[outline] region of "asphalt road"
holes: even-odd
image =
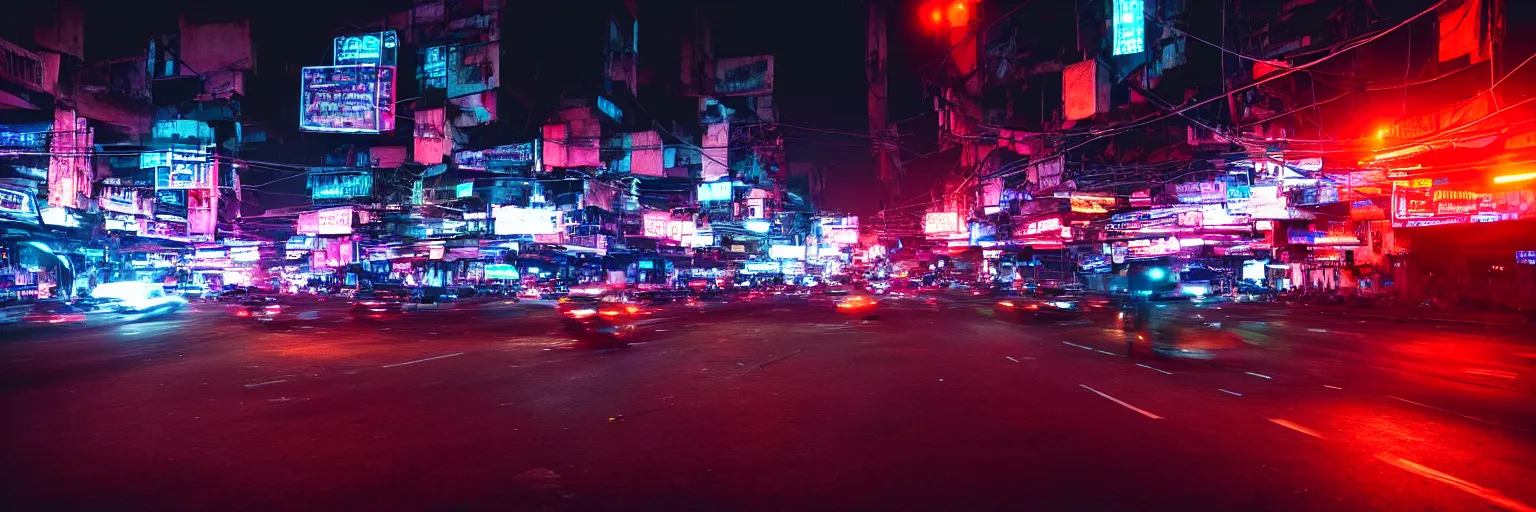
[[[783,298],[679,319],[622,348],[565,334],[548,305],[498,304],[415,314],[400,322],[359,326],[336,314],[308,328],[276,331],[242,323],[209,306],[168,320],[10,336],[0,342],[0,501],[7,509],[732,510],[1534,510],[1536,494],[1536,341],[1526,332],[1390,322],[1252,306],[1162,308],[1167,317],[1205,316],[1242,339],[1207,360],[1161,358],[1140,345],[1127,358],[1124,332],[1101,325],[1018,324],[981,301],[933,306],[887,303],[876,320],[851,319],[803,302]]]

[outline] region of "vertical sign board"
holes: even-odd
[[[421,49],[421,68],[417,76],[422,80],[423,88],[445,89],[447,85],[448,46],[436,46]]]
[[[707,124],[703,145],[702,180],[708,182],[719,181],[729,175],[729,125],[724,123]]]
[[[85,206],[80,203],[81,194],[90,194],[91,153],[94,146],[93,135],[86,118],[76,116],[74,110],[56,109],[53,131],[50,142],[50,155],[47,184],[49,205],[81,209]]]
[[[1115,56],[1140,53],[1144,51],[1145,30],[1144,25],[1143,12],[1145,7],[1144,0],[1114,0],[1112,27],[1112,50],[1111,54]]]
[[[369,65],[303,67],[301,74],[301,98],[300,129],[304,131],[342,133],[376,133],[394,130],[395,68]]]

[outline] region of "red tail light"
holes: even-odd
[[[1030,310],[1038,310],[1040,305],[1032,303],[1031,304],[1027,304],[1024,308]]]
[[[243,318],[248,317],[251,315],[250,311],[244,309],[236,310],[235,316]]]
[[[1008,308],[1012,308],[1016,306],[1015,305],[1012,301],[999,301],[997,305]]]

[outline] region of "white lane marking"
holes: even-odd
[[[1063,341],[1064,344],[1075,347],[1087,350],[1094,350],[1090,347],[1073,343],[1065,341]]]
[[[387,365],[382,366],[381,368],[388,368],[414,364],[416,363],[434,360],[463,355],[464,351],[459,353],[455,353],[416,360],[406,362]]]
[[[1308,328],[1307,330],[1310,332],[1324,333],[1329,332],[1325,329],[1315,328]]]
[[[1460,417],[1490,425],[1501,427],[1532,434],[1536,434],[1536,432],[1528,429],[1512,426],[1484,419],[1463,414],[1453,411],[1389,395],[1388,397],[1396,400]]]
[[[1265,375],[1252,372],[1245,372],[1246,374],[1258,377],[1265,379],[1272,379],[1272,377]]]
[[[1325,388],[1333,389],[1338,390],[1342,390],[1342,388],[1337,386],[1328,385],[1324,385]]]
[[[1219,391],[1236,396],[1240,397],[1244,396],[1242,394],[1235,392],[1219,388],[1218,387],[1218,391]]]
[[[287,379],[279,379],[281,380],[266,381],[268,382],[253,383],[245,384],[244,387],[247,388],[254,388],[274,384],[280,383],[289,381]]]
[[[1380,453],[1375,456],[1384,462],[1409,472],[1426,478],[1444,483],[1506,509],[1522,512],[1532,512],[1536,510],[1530,506],[1502,495],[1497,492],[1405,459],[1384,453]]]
[[[1080,386],[1094,393],[1115,403],[1132,410],[1152,419],[1163,419],[1163,417],[1157,415],[1129,404],[1104,393],[1083,384],[1080,384]]]
[[[1019,363],[1020,361],[1010,356],[1005,356],[1007,359],[1016,363]]]
[[[1109,351],[1101,350],[1096,350],[1096,353],[1097,352],[1108,355],[1118,357],[1120,357],[1120,355]]]
[[[1317,438],[1322,438],[1321,434],[1314,430],[1284,419],[1270,418],[1266,418],[1271,422],[1286,428]]]
[[[1159,372],[1168,375],[1172,375],[1172,373],[1161,369],[1150,366],[1145,364],[1138,363],[1135,365],[1145,368]]]

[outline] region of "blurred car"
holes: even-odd
[[[1084,318],[1085,310],[1083,304],[1071,297],[1030,295],[1022,293],[1011,293],[1000,297],[996,304],[1000,316],[1025,322],[1048,321],[1060,321]]]
[[[813,304],[830,307],[834,306],[853,294],[852,288],[843,286],[830,286],[817,290],[808,297],[809,302]]]
[[[235,287],[218,292],[215,296],[216,300],[220,302],[242,302],[259,293],[259,291],[253,288],[241,287]]]
[[[204,299],[211,295],[211,292],[207,286],[196,284],[184,284],[180,285],[167,285],[166,292],[181,296],[188,299]]]
[[[270,326],[290,326],[296,324],[316,321],[321,318],[319,311],[311,307],[283,300],[273,296],[258,296],[232,307],[234,316]]]
[[[1154,353],[1164,357],[1206,360],[1229,360],[1239,357],[1241,348],[1245,346],[1243,338],[1235,333],[1211,325],[1190,323],[1179,323],[1155,327],[1138,333],[1138,340],[1144,343],[1150,343]]]
[[[35,304],[20,318],[20,323],[37,325],[48,324],[70,324],[83,323],[86,319],[85,311],[71,304],[61,301],[48,301]]]
[[[349,314],[356,320],[379,320],[396,319],[405,315],[405,304],[409,299],[409,293],[400,289],[375,289],[359,291],[353,301]]]
[[[613,290],[597,295],[574,294],[560,298],[556,305],[557,312],[562,316],[567,330],[575,332],[586,332],[597,333],[621,340],[633,338],[638,332],[643,320],[650,316],[653,311],[645,307],[636,295],[624,290]]]
[[[855,317],[871,318],[876,315],[880,301],[872,294],[864,292],[851,292],[838,299],[835,303],[835,307],[838,312]]]
[[[92,296],[120,313],[139,314],[147,316],[155,316],[172,313],[181,310],[187,303],[187,299],[166,293],[163,286],[153,283],[130,281],[99,284],[92,292]]]

